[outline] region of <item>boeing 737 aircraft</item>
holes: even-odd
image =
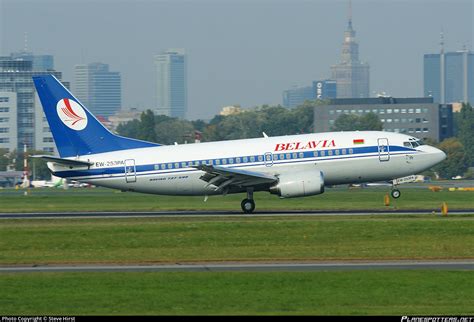
[[[32,77],[34,81],[60,157],[48,156],[37,156],[47,160],[49,168],[55,176],[106,187],[130,191],[166,195],[210,195],[247,192],[247,196],[241,203],[242,211],[249,214],[255,210],[253,191],[266,191],[284,198],[301,197],[322,194],[326,185],[372,182],[390,180],[418,173],[430,168],[445,159],[446,155],[436,148],[424,144],[417,138],[397,133],[370,131],[317,133],[300,135],[269,137],[205,143],[166,146],[115,135],[108,130],[52,75]],[[397,199],[401,192],[393,187],[392,196]]]

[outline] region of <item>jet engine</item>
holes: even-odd
[[[317,170],[311,171],[304,171],[292,173],[285,173],[278,176],[279,180],[277,184],[269,188],[270,193],[278,195],[282,198],[287,198],[308,196],[320,194],[324,193],[324,177],[322,172]]]

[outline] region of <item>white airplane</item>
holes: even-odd
[[[166,195],[210,195],[247,192],[247,196],[241,203],[242,212],[249,213],[255,210],[254,191],[266,191],[284,198],[301,197],[322,194],[326,185],[372,182],[390,180],[415,174],[430,168],[446,158],[445,153],[413,137],[397,133],[370,131],[314,133],[310,134],[259,138],[192,144],[164,146],[154,143],[117,136],[109,131],[52,75],[33,77],[34,82],[55,141],[60,157],[46,156],[36,156],[47,160],[49,169],[56,176],[100,186],[129,191]],[[397,198],[401,195],[398,189],[392,188],[392,197]]]

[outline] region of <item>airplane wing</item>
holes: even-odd
[[[242,188],[255,186],[264,184],[271,185],[279,180],[276,176],[263,173],[237,169],[208,165],[200,165],[195,167],[206,173],[199,178],[202,180],[208,182],[208,186],[214,185],[216,191],[220,190],[224,192],[226,187],[228,188],[232,186]]]

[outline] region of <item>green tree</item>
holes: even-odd
[[[360,116],[361,130],[379,131],[383,130],[383,124],[375,113],[369,112],[371,113],[364,114],[361,118]]]
[[[140,119],[140,126],[139,133],[138,131],[139,136],[138,138],[146,141],[153,142],[158,142],[155,130],[155,117],[154,113],[150,110],[147,110],[141,114]]]
[[[458,138],[453,137],[443,140],[437,147],[446,153],[447,157],[444,161],[435,167],[434,170],[438,173],[440,177],[447,179],[460,175],[464,174],[468,167],[466,161],[464,146],[463,145]]]
[[[473,107],[469,104],[463,104],[462,108],[457,119],[457,136],[464,147],[466,156],[466,161],[469,166],[474,166],[474,111]]]
[[[336,119],[332,128],[335,131],[379,131],[383,129],[383,124],[379,119],[377,115],[371,112],[364,115],[360,116],[353,114],[343,114]]]
[[[174,118],[169,118],[168,120],[159,122],[155,125],[155,133],[157,142],[161,144],[168,144],[166,145],[174,144],[174,142],[181,144],[186,141],[189,143],[194,143],[194,128],[191,122]]]
[[[0,148],[0,171],[6,171],[7,168],[10,163],[10,159],[9,157],[8,150],[3,148]]]
[[[354,114],[342,114],[335,120],[334,125],[332,128],[335,131],[348,131],[359,130],[359,123],[360,117]]]

